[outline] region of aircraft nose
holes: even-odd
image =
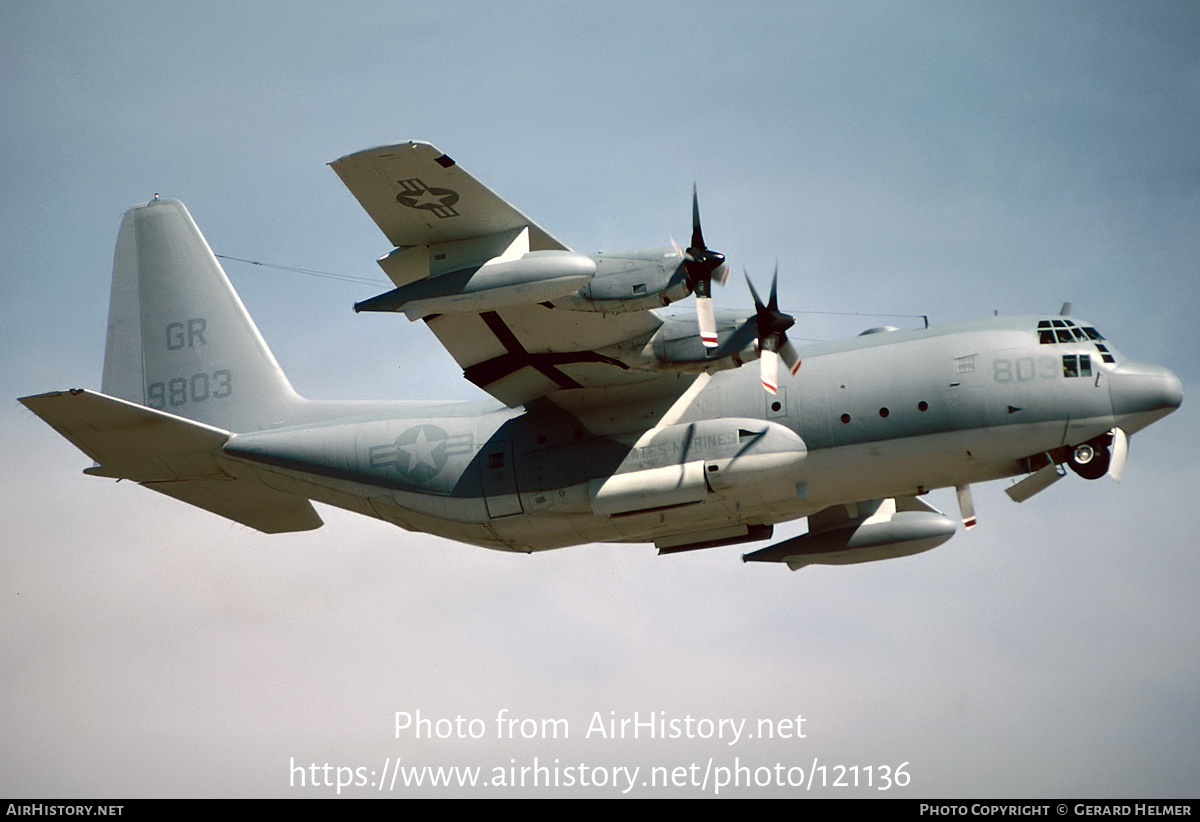
[[[1125,362],[1111,372],[1110,391],[1114,416],[1120,425],[1130,432],[1144,427],[1174,411],[1181,405],[1183,392],[1181,380],[1166,368],[1141,363]]]

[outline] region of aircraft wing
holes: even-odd
[[[515,229],[530,228],[530,250],[570,250],[464,171],[448,156],[430,144],[421,141],[368,149],[341,158],[329,164],[388,239],[398,248],[461,240],[499,234]]]
[[[468,379],[512,408],[546,396],[579,417],[600,403],[636,406],[639,399],[653,397],[666,406],[684,391],[699,368],[675,368],[648,352],[665,321],[653,309],[691,293],[683,281],[682,257],[676,248],[652,250],[633,256],[577,254],[461,169],[452,159],[428,143],[413,142],[365,150],[334,161],[331,166],[396,248],[378,261],[397,289],[356,305],[356,310],[404,312],[411,320],[423,319],[463,369]],[[696,356],[702,364],[706,355],[697,342]]]

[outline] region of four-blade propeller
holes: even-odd
[[[796,318],[779,310],[777,294],[778,266],[776,266],[772,281],[769,301],[764,305],[746,272],[746,280],[755,303],[760,362],[761,381],[765,389],[772,394],[778,393],[778,361],[781,357],[792,375],[796,374],[802,363],[797,349],[787,340],[786,331],[794,325]]]
[[[693,193],[693,224],[691,242],[683,256],[688,286],[696,295],[698,323],[702,342],[705,347],[711,349],[719,346],[711,295],[712,282],[714,278],[723,285],[728,275],[728,268],[723,254],[707,248],[704,241],[700,220],[697,191],[694,184]]]
[[[722,356],[723,351],[714,351],[719,345],[712,299],[712,283],[714,279],[723,284],[728,277],[728,265],[723,254],[708,248],[703,238],[696,187],[694,185],[692,208],[693,225],[690,246],[681,253],[688,286],[696,295],[697,319],[702,344],[715,356]],[[801,364],[799,353],[787,339],[786,332],[795,322],[795,318],[779,310],[777,294],[778,266],[776,266],[768,302],[764,304],[754,288],[747,273],[746,279],[755,302],[756,314],[753,329],[758,342],[761,377],[764,388],[773,395],[778,391],[778,362],[781,357],[792,374],[797,372]]]

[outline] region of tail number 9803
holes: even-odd
[[[166,381],[157,381],[147,385],[147,399],[149,407],[159,411],[169,407],[179,407],[187,404],[204,402],[210,399],[220,399],[230,396],[232,392],[232,379],[230,370],[222,369],[209,374],[201,372],[188,376],[179,376]]]

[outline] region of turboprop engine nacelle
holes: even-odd
[[[691,293],[682,266],[683,258],[677,249],[666,247],[608,253],[602,252],[589,256],[595,265],[595,277],[577,291],[550,300],[556,308],[574,311],[602,312],[611,314],[645,310],[662,307],[683,299]]]
[[[794,482],[808,451],[802,439],[792,430],[773,422],[752,419],[726,418],[665,426],[647,431],[636,441],[616,474],[590,481],[588,491],[593,512],[600,515],[619,515],[704,502],[711,494],[734,498],[744,495],[760,499],[774,493],[794,494]]]
[[[842,565],[905,556],[929,550],[949,540],[956,530],[955,522],[930,506],[914,498],[908,498],[904,500],[907,510],[897,510],[896,499],[882,499],[869,517],[858,519],[842,519],[845,524],[821,529],[745,555],[743,561],[785,562],[792,571],[810,564]]]

